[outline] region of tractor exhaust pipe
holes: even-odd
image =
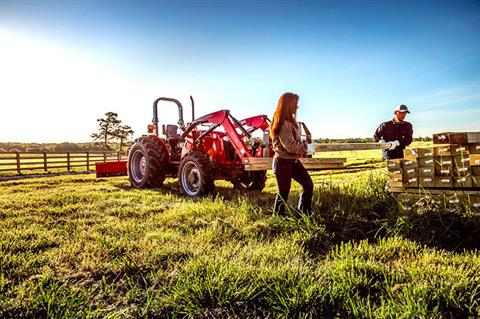
[[[190,96],[191,103],[192,109],[192,123],[195,119],[194,110],[194,101],[192,96]]]
[[[159,119],[158,118],[158,103],[161,101],[166,101],[175,103],[178,107],[179,113],[179,118],[178,123],[179,127],[183,130],[185,129],[185,125],[183,119],[183,108],[181,103],[177,100],[172,98],[160,97],[155,100],[153,104],[153,117],[152,121],[155,126],[155,133],[158,137],[159,133],[158,126]]]

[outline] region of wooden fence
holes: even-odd
[[[36,152],[0,152],[0,175],[13,174],[23,174],[27,172],[41,170],[45,172],[50,172],[51,170],[60,171],[69,171],[83,169],[87,171],[94,170],[96,162],[108,162],[126,160],[126,153],[122,152]]]

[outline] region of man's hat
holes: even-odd
[[[409,111],[407,106],[402,104],[400,105],[398,105],[394,110],[394,112],[405,112],[410,113],[410,111]]]

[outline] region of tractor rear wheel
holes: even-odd
[[[197,151],[193,151],[184,157],[181,161],[179,169],[179,176],[178,178],[181,190],[185,195],[194,197],[199,196],[207,195],[214,192],[214,172],[212,163],[208,155]]]
[[[244,191],[258,190],[262,191],[265,186],[267,178],[266,171],[249,171],[251,172],[246,172],[238,179],[232,182],[235,188]]]
[[[147,188],[162,187],[167,171],[169,156],[168,149],[163,141],[152,138],[142,137],[137,139],[129,151],[128,156],[128,174],[131,185],[137,188]]]

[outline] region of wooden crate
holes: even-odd
[[[472,175],[472,172],[471,167],[464,167],[454,166],[453,169],[453,175],[456,176],[465,176]]]
[[[469,153],[472,154],[480,154],[480,143],[476,143],[474,144],[470,144],[469,147]]]
[[[442,133],[433,134],[433,144],[463,144],[480,143],[480,132],[444,132]]]
[[[462,156],[467,155],[468,157],[469,151],[469,145],[451,145],[451,152],[452,156]]]
[[[480,176],[480,166],[471,166],[471,169],[470,167],[473,176]]]
[[[396,197],[400,210],[406,211],[410,211],[418,207],[427,202],[439,205],[444,208],[452,210],[467,207],[475,211],[480,211],[480,193],[469,193],[459,190],[452,191],[444,190],[429,190],[425,192],[410,193],[409,190],[405,189],[406,192],[396,194]]]
[[[464,189],[460,190],[446,189],[437,189],[437,188],[425,190],[397,187],[393,187],[388,190],[393,193],[403,193],[414,194],[433,195],[444,195],[459,194],[476,195],[480,195],[480,190]]]
[[[480,176],[470,175],[472,180],[472,187],[476,188],[480,188]]]
[[[429,177],[423,176],[421,177],[419,177],[419,187],[424,188],[428,188],[435,187],[435,181],[433,176],[427,176]]]
[[[445,197],[445,204],[447,208],[451,208],[454,209],[459,208],[462,206],[464,206],[467,200],[467,195],[459,193],[454,193],[450,195],[446,194]]]
[[[418,152],[416,151],[419,149],[413,148],[407,148],[403,150],[403,158],[407,160],[417,160],[418,156]]]
[[[441,167],[437,166],[436,168],[435,166],[435,176],[440,177],[453,176],[454,172],[453,171],[453,166],[445,166]]]
[[[470,165],[473,166],[480,166],[480,154],[470,154]]]
[[[403,161],[403,167],[406,168],[417,168],[418,166],[418,162],[415,160],[413,160],[407,159]]]
[[[435,161],[433,157],[423,157],[418,159],[418,163],[419,167],[433,167],[435,165]]]
[[[436,174],[435,173],[434,167],[421,167],[418,169],[418,173],[419,177],[432,177]]]
[[[468,155],[462,155],[460,156],[455,156],[451,159],[453,159],[453,165],[456,167],[470,167],[470,156]]]
[[[435,171],[435,175],[438,176],[449,176],[453,175],[453,160],[451,156],[435,156],[435,166],[434,164]]]
[[[437,146],[433,148],[434,150],[434,156],[451,156],[452,154],[451,149],[451,145],[443,145],[441,146]]]
[[[399,175],[403,175],[403,168],[397,168],[399,169],[395,169],[389,170],[388,175],[389,173],[389,176]]]
[[[418,168],[404,168],[403,171],[403,176],[407,179],[413,178],[414,177],[418,177],[419,175],[419,173]]]
[[[395,171],[402,168],[402,163],[404,162],[400,159],[392,159],[387,161],[387,167],[388,171]]]
[[[433,147],[429,147],[427,148],[418,148],[417,150],[419,159],[420,158],[433,158],[434,154],[434,149]]]
[[[418,188],[419,184],[418,179],[418,177],[404,177],[403,186],[407,188]]]
[[[390,175],[389,178],[388,183],[389,187],[403,187],[403,176],[400,174],[396,174],[394,175]]]
[[[472,183],[472,177],[470,176],[462,176],[460,177],[453,177],[453,187],[456,188],[470,188],[473,186]]]
[[[435,165],[434,169],[435,171],[435,176],[452,176],[453,174],[453,165]]]
[[[470,205],[470,207],[476,211],[480,211],[480,194],[478,195],[467,195],[467,200]]]
[[[451,176],[445,176],[443,177],[434,177],[434,183],[435,187],[442,188],[452,188],[453,186],[453,181]]]

